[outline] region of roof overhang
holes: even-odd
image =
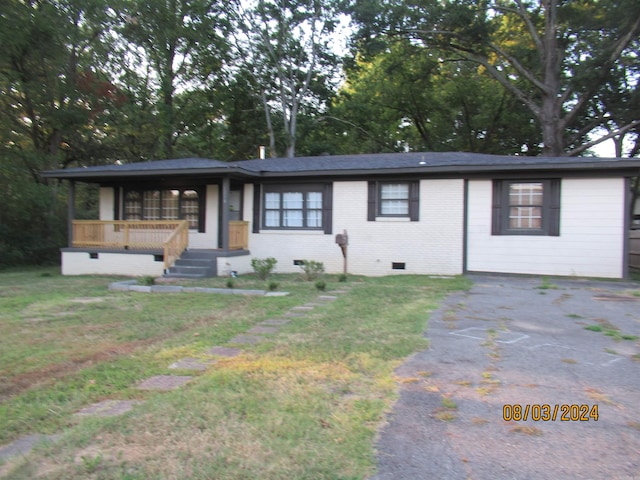
[[[640,175],[640,159],[611,158],[523,157],[512,157],[454,152],[356,155],[281,159],[253,160],[226,163],[215,160],[199,159],[183,159],[47,171],[40,174],[44,177],[94,183],[106,183],[148,181],[159,179],[188,179],[211,180],[226,178],[245,180],[288,178],[293,179],[346,178],[388,176],[410,176],[458,178],[500,175],[560,175],[583,176],[587,175],[627,177]]]

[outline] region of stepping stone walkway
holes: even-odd
[[[116,416],[130,411],[135,405],[145,403],[141,401],[131,400],[106,400],[101,402],[91,405],[75,413],[78,416],[86,416],[91,415],[103,417]]]
[[[207,354],[212,355],[229,358],[237,356],[241,354],[242,350],[235,348],[219,346],[216,346],[207,351]]]
[[[210,365],[210,363],[205,363],[198,359],[192,358],[184,358],[177,361],[170,365],[169,366],[170,369],[190,370],[201,371],[205,371]]]
[[[228,343],[235,344],[248,344],[246,345],[256,344],[264,340],[264,337],[253,335],[241,334],[231,339],[230,339]]]
[[[290,320],[286,319],[269,319],[259,323],[259,325],[275,326],[279,326],[284,325],[290,323]]]
[[[316,303],[308,303],[301,306],[293,307],[280,318],[264,320],[244,333],[229,340],[228,344],[237,344],[252,345],[265,340],[264,334],[274,334],[279,331],[279,327],[290,323],[292,318],[303,317],[306,313],[321,305]],[[104,417],[120,415],[130,410],[137,405],[145,402],[137,400],[105,400],[79,410],[75,415],[80,416],[100,416]],[[18,455],[27,455],[36,444],[43,442],[56,442],[61,435],[41,435],[37,434],[23,437],[6,446],[0,447],[0,462]],[[140,390],[150,390],[167,391],[179,388],[192,380],[194,376],[184,375],[159,375],[146,379],[135,387]],[[157,286],[153,288],[134,285],[135,280],[110,284],[110,290],[123,290],[167,292],[182,291],[194,291],[210,293],[232,293],[223,289],[169,287]],[[204,362],[198,359],[188,357],[179,360],[168,366],[172,369],[204,371],[216,361]],[[206,352],[209,355],[230,358],[240,355],[243,351],[238,348],[223,346],[215,346]],[[346,289],[331,291],[331,295],[321,295],[316,299],[324,303],[336,300],[338,294],[348,293]],[[289,295],[285,292],[241,291],[245,294],[272,296]]]
[[[148,379],[139,384],[136,388],[143,390],[159,390],[164,391],[176,389],[182,386],[192,380],[193,376],[165,375],[158,375]]]
[[[48,435],[35,434],[26,436],[20,438],[10,444],[0,448],[0,461],[4,462],[5,461],[12,457],[22,455],[27,455],[37,444],[49,442],[56,442],[60,437],[60,435]]]
[[[278,332],[279,328],[275,326],[255,326],[247,331],[247,333],[254,334],[273,334]]]

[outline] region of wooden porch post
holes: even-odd
[[[72,180],[69,181],[68,206],[68,247],[73,247],[73,221],[75,217],[75,182]]]
[[[220,210],[220,240],[221,248],[225,251],[229,251],[229,205],[230,183],[230,179],[227,177],[223,177],[221,189]]]

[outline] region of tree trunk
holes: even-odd
[[[543,39],[543,50],[542,55],[544,72],[541,111],[541,118],[543,142],[543,154],[549,156],[561,156],[564,152],[563,129],[561,120],[562,106],[560,87],[560,73],[561,63],[560,59],[562,55],[558,47],[557,0],[545,0],[543,6],[545,10],[545,27]]]

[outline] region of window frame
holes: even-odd
[[[261,230],[270,231],[316,231],[330,234],[332,229],[332,183],[269,183],[268,184],[256,185],[254,195],[254,214],[259,214],[259,218],[254,218],[254,226],[259,225]],[[287,193],[302,194],[302,208],[284,209],[284,196]],[[301,211],[302,221],[302,226],[285,226],[285,211]],[[308,196],[314,193],[321,195],[320,208],[309,208],[310,200]],[[278,194],[279,198],[278,208],[267,208],[267,195]],[[267,218],[268,212],[278,212],[278,225],[267,225]],[[315,212],[321,225],[315,226],[309,226],[311,218],[311,212]],[[254,233],[259,233],[259,230],[254,229]]]
[[[185,213],[184,209],[189,202],[185,195],[187,191],[194,191],[197,195],[197,217],[193,227],[190,221],[189,229],[200,233],[204,233],[205,224],[204,219],[204,209],[205,205],[204,196],[204,189],[201,187],[186,186],[176,187],[159,187],[152,186],[143,188],[135,187],[126,187],[123,189],[122,202],[122,216],[124,221],[129,220],[129,216],[127,210],[129,199],[126,197],[133,192],[138,193],[137,208],[140,218],[136,218],[132,221],[159,220],[157,221],[172,220],[176,220],[175,218],[164,219],[163,214],[165,209],[164,198],[165,192],[175,191],[179,192],[177,196],[178,202],[177,208],[178,216],[177,220],[189,220]],[[145,198],[149,192],[159,192],[158,199],[158,218],[151,219],[145,218]]]
[[[560,198],[561,180],[556,178],[521,178],[517,179],[493,179],[492,212],[492,235],[521,236],[560,236]],[[510,212],[511,204],[509,195],[511,184],[542,183],[541,228],[516,228],[510,227]]]
[[[376,221],[376,219],[395,218],[405,218],[411,221],[419,221],[420,184],[419,180],[411,180],[398,179],[398,180],[368,181],[368,202],[367,221]],[[382,192],[384,186],[393,185],[398,185],[396,184],[407,185],[408,189],[407,206],[407,214],[391,214],[382,212],[383,203]]]

